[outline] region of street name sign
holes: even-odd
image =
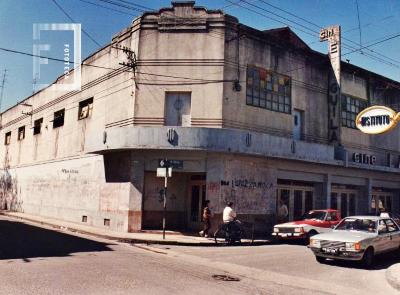
[[[172,167],[168,167],[170,168],[157,168],[157,177],[172,177]],[[168,175],[167,173],[168,170]]]

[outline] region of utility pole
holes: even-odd
[[[125,46],[121,47],[118,47],[118,49],[122,49],[122,50],[127,56],[128,62],[123,62],[119,64],[122,65],[127,66],[133,69],[134,78],[136,75],[137,61],[136,57],[136,53],[129,48]]]
[[[2,113],[1,108],[2,110],[2,105],[4,90],[5,84],[7,73],[7,69],[5,69],[3,73],[3,75],[1,84],[0,88],[1,86],[0,99],[0,130],[2,127]]]
[[[135,86],[136,89],[138,89],[138,86],[136,82],[136,76],[137,62],[136,53],[128,47],[124,46],[115,47],[118,49],[122,49],[122,51],[126,54],[128,61],[129,62],[123,62],[118,64],[125,66],[126,66],[132,69],[133,73],[133,79]]]

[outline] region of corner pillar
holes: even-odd
[[[130,183],[132,184],[131,189],[129,202],[128,223],[128,231],[131,232],[138,231],[142,229],[143,210],[143,198],[144,178],[144,174],[145,162],[143,158],[131,157],[130,160]]]

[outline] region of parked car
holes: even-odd
[[[279,239],[302,239],[307,242],[310,237],[320,233],[331,231],[334,226],[338,224],[341,219],[340,213],[338,210],[328,209],[322,210],[312,210],[308,212],[302,216],[301,220],[279,224],[275,225],[273,231],[272,235]]]
[[[372,265],[376,255],[392,251],[398,251],[400,248],[400,232],[399,227],[391,218],[378,216],[352,216],[343,219],[331,232],[313,236],[310,240],[309,246],[314,253],[318,262],[322,263],[328,258],[333,259],[362,261],[367,268]]]

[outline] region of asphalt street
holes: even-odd
[[[90,237],[80,234],[54,230],[44,227],[39,227],[29,223],[16,222],[0,216],[0,294],[397,294],[386,282],[384,275],[385,269],[397,259],[391,256],[383,257],[374,270],[363,270],[356,265],[345,263],[332,263],[321,265],[317,263],[309,249],[300,245],[277,245],[250,247],[193,247],[132,245]],[[220,280],[224,276],[232,277],[231,281]]]
[[[252,277],[290,286],[314,290],[315,294],[325,292],[331,294],[400,294],[388,284],[385,278],[385,272],[388,267],[400,261],[398,256],[391,254],[377,257],[375,267],[369,270],[362,267],[358,262],[328,261],[324,264],[317,263],[313,254],[307,247],[300,244],[292,243],[275,245],[246,247],[220,247],[216,248],[182,247],[172,246],[166,247],[160,245],[156,248],[178,253],[182,257],[197,257],[216,265],[227,262],[245,271],[253,273]],[[254,275],[258,272],[258,276]]]

